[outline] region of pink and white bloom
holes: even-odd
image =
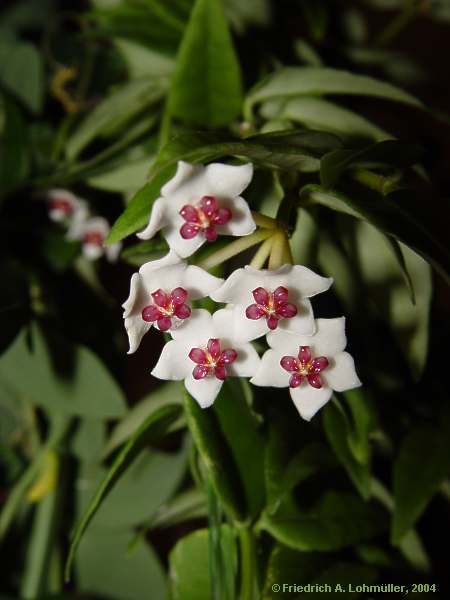
[[[173,340],[169,341],[164,347],[158,362],[152,372],[155,377],[166,380],[183,380],[187,390],[197,401],[202,408],[206,408],[212,405],[220,390],[225,379],[230,376],[245,377],[252,377],[258,370],[260,359],[256,351],[250,343],[238,341],[230,334],[230,321],[232,317],[229,309],[221,309],[212,315],[206,310],[200,309],[193,312],[192,317],[181,327],[172,331]]]
[[[292,399],[302,418],[310,420],[320,408],[328,402],[334,390],[340,392],[359,387],[361,383],[356,373],[353,357],[346,352],[345,317],[331,319],[316,319],[316,333],[311,336],[293,334],[278,330],[267,335],[267,340],[270,348],[262,357],[260,367],[250,382],[258,386],[289,387]]]
[[[62,189],[50,189],[47,194],[47,201],[48,213],[51,220],[59,223],[68,222],[72,220],[83,220],[87,218],[88,214],[88,210],[87,203],[69,191]]]
[[[144,335],[153,325],[162,331],[166,331],[177,327],[186,322],[194,312],[189,305],[190,301],[206,297],[214,290],[220,286],[223,280],[208,273],[199,267],[189,265],[178,256],[174,251],[170,251],[166,256],[159,260],[148,262],[141,267],[138,273],[133,274],[130,286],[130,295],[123,305],[124,311],[124,322],[128,335],[130,348],[129,353],[136,351]]]
[[[151,239],[160,229],[171,248],[184,258],[191,255],[207,241],[215,241],[218,235],[244,236],[253,232],[256,226],[247,203],[240,195],[250,183],[253,173],[253,167],[251,163],[240,166],[213,163],[207,166],[190,164],[179,160],[176,175],[161,188],[161,197],[154,202],[147,227],[137,235],[142,239]]]
[[[214,291],[211,296],[215,301],[233,304],[233,328],[239,338],[249,340],[255,339],[271,331],[279,330],[297,334],[313,334],[315,325],[311,304],[308,298],[325,291],[331,286],[333,280],[318,275],[306,267],[298,265],[285,265],[274,271],[255,269],[249,266],[235,270],[218,290]]]
[[[92,217],[87,219],[79,218],[74,219],[71,223],[67,233],[67,239],[81,241],[83,255],[90,260],[95,260],[99,258],[104,254],[110,262],[115,262],[119,255],[122,245],[121,243],[105,246],[105,241],[110,231],[110,226],[107,220],[102,217]]]

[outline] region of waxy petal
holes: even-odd
[[[344,350],[346,345],[345,324],[345,317],[330,319],[316,319],[316,332],[312,335],[293,335],[281,327],[274,333],[269,333],[266,338],[270,347],[277,348],[292,346],[292,338],[295,338],[299,346],[310,346],[314,356],[325,356],[329,358]],[[283,320],[280,324],[283,325]]]
[[[291,356],[283,356],[280,361],[280,364],[282,368],[286,371],[291,372],[296,372],[299,370],[297,360],[295,357]]]
[[[184,223],[180,229],[180,233],[181,237],[185,240],[189,240],[197,236],[200,232],[200,228],[198,225],[190,223]]]
[[[158,307],[153,305],[150,305],[145,307],[142,311],[141,315],[143,320],[149,322],[153,322],[159,319],[160,318],[162,313]]]
[[[172,303],[176,306],[184,304],[188,296],[188,292],[183,288],[182,287],[178,287],[174,289],[173,289],[170,294],[170,299]]]
[[[182,218],[187,222],[189,223],[200,224],[200,219],[197,211],[194,206],[190,205],[185,205],[180,209],[179,213]]]
[[[188,356],[192,346],[187,343],[179,341],[172,340],[164,345],[158,361],[151,373],[154,377],[165,380],[181,380],[191,375],[194,364]]]
[[[310,362],[311,358],[311,350],[310,346],[299,346],[298,358],[301,363],[306,364]]]
[[[304,384],[298,387],[290,389],[290,395],[301,417],[308,421],[326,404],[331,397],[332,393],[331,389],[325,386],[319,389]]]
[[[327,385],[336,391],[340,392],[355,388],[362,385],[355,370],[354,358],[348,352],[343,352],[334,356],[329,366],[321,375],[322,379],[326,381]]]
[[[175,307],[174,314],[176,317],[182,320],[186,319],[190,317],[192,313],[191,308],[186,304],[182,304]]]
[[[196,347],[191,349],[188,356],[194,362],[200,365],[205,365],[207,362],[207,356],[204,350]]]
[[[258,304],[252,304],[246,308],[245,313],[247,318],[253,320],[257,320],[266,315],[266,314],[265,310],[261,308]]]
[[[217,223],[217,230],[221,235],[242,236],[248,235],[252,233],[257,229],[248,203],[242,197],[225,197],[220,199],[220,208],[230,212],[231,218],[222,224]],[[222,211],[219,215],[225,215]]]
[[[213,338],[209,339],[207,344],[207,348],[211,356],[214,360],[218,360],[221,354],[220,340],[216,338]]]
[[[217,240],[218,234],[215,226],[211,225],[203,230],[203,234],[205,238],[208,242],[213,242]]]
[[[212,220],[213,223],[217,225],[224,225],[229,222],[232,218],[232,214],[231,209],[222,207],[218,209]]]
[[[210,372],[210,368],[208,366],[201,364],[202,365],[198,365],[192,370],[192,375],[195,380],[203,379],[208,376]]]
[[[163,198],[158,198],[153,204],[151,208],[148,225],[141,231],[136,234],[138,238],[145,240],[153,238],[157,232],[167,225],[167,204]]]
[[[224,381],[227,377],[227,371],[225,367],[226,366],[222,366],[218,365],[214,370],[214,375],[220,380]]]
[[[157,321],[157,325],[160,331],[164,332],[169,330],[172,326],[172,321],[170,317],[166,316],[161,316]]]
[[[228,349],[223,350],[220,356],[220,363],[223,364],[228,365],[234,363],[238,356],[237,350],[230,348]]]
[[[185,387],[192,397],[197,401],[201,408],[208,408],[213,404],[224,382],[213,376],[199,380],[195,380],[192,375],[185,379]]]
[[[163,308],[167,308],[169,304],[170,299],[168,295],[161,289],[158,289],[151,293],[151,297],[152,297],[156,305]]]
[[[218,209],[218,204],[216,198],[213,196],[203,196],[200,202],[200,206],[203,212],[207,217],[211,217]]]
[[[268,291],[264,288],[263,287],[259,287],[255,289],[252,292],[253,297],[256,302],[257,303],[264,306],[268,306],[270,298]]]
[[[285,353],[283,350],[271,350],[266,351],[260,360],[258,368],[250,382],[255,385],[263,387],[287,387],[289,384],[289,374],[281,366],[280,362]]]

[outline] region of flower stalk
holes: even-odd
[[[202,261],[198,262],[198,266],[206,270],[209,270],[219,265],[240,253],[265,240],[268,238],[273,236],[273,230],[267,229],[261,229],[251,234],[241,238],[231,243],[225,247],[212,254]]]

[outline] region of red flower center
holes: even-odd
[[[216,197],[210,196],[202,196],[199,206],[187,205],[183,206],[179,213],[186,222],[180,229],[180,233],[184,240],[193,238],[202,232],[208,242],[214,242],[217,238],[216,226],[226,224],[232,218],[232,211],[228,208],[219,208]]]
[[[73,207],[72,203],[65,199],[57,198],[49,200],[49,206],[51,210],[59,210],[63,212],[68,215],[72,213],[73,211]]]
[[[313,387],[319,389],[324,385],[319,373],[326,369],[329,365],[328,359],[324,356],[313,358],[309,346],[301,346],[299,349],[298,357],[286,356],[282,357],[280,361],[282,368],[292,374],[289,381],[289,387],[294,388],[299,387],[301,383],[305,380]]]
[[[288,302],[288,297],[289,293],[287,288],[280,286],[271,292],[261,287],[256,288],[252,293],[256,303],[248,306],[246,310],[246,315],[248,319],[255,320],[265,317],[269,328],[274,331],[277,327],[280,319],[291,318],[297,314],[298,310],[296,305]]]
[[[225,380],[227,376],[226,366],[234,362],[239,354],[232,348],[221,350],[220,340],[212,338],[208,340],[207,349],[197,348],[192,348],[189,353],[189,357],[196,365],[192,372],[194,379],[198,380],[206,377],[213,374],[218,380]]]
[[[156,321],[160,330],[165,332],[172,327],[172,317],[176,317],[183,320],[191,316],[191,308],[185,302],[188,296],[188,292],[183,288],[179,287],[172,290],[169,295],[160,288],[151,294],[154,304],[146,306],[142,311],[142,319],[147,322],[152,322]]]
[[[92,231],[84,234],[83,238],[83,242],[87,244],[91,244],[99,246],[103,246],[104,239],[105,239],[103,234],[101,232],[97,231]]]

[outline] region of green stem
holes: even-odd
[[[285,253],[285,243],[286,237],[284,231],[278,231],[273,237],[273,242],[270,255],[269,262],[269,270],[275,270],[279,268],[283,265],[283,261]]]
[[[241,562],[241,592],[240,596],[241,600],[257,600],[260,596],[258,587],[256,550],[253,532],[248,526],[240,530],[239,535]]]
[[[250,266],[256,269],[262,269],[265,263],[270,255],[273,243],[273,236],[268,238],[263,242],[251,261]]]
[[[212,254],[202,261],[197,265],[206,270],[211,269],[221,264],[227,260],[255,245],[274,235],[273,230],[265,229],[257,231],[250,235],[244,236],[233,242],[223,248]]]
[[[404,29],[412,22],[417,15],[421,7],[421,3],[414,0],[410,0],[402,11],[393,18],[381,32],[377,37],[375,41],[375,46],[387,47],[401,32]]]
[[[352,178],[356,181],[383,195],[385,195],[393,191],[398,188],[399,175],[396,174],[390,177],[386,177],[368,170],[366,169],[354,169],[351,173]]]
[[[254,221],[257,226],[261,228],[271,229],[275,229],[279,226],[276,220],[272,218],[252,210],[252,216]]]

